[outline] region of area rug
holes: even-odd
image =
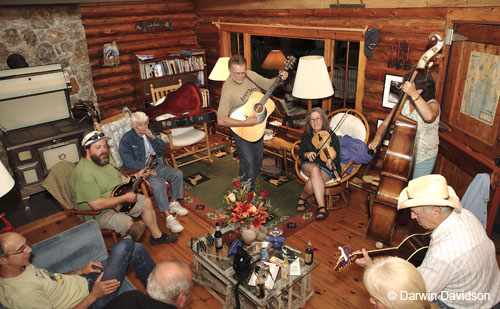
[[[216,221],[222,221],[219,215],[224,213],[223,198],[233,187],[232,180],[238,176],[238,171],[239,163],[232,159],[232,155],[219,158],[213,158],[214,163],[210,163],[201,161],[181,167],[185,175],[192,175],[201,172],[209,178],[208,180],[195,186],[185,184],[184,188],[185,194],[184,204],[186,208],[214,227]],[[257,180],[257,187],[268,191],[268,199],[271,203],[270,212],[277,216],[265,225],[268,231],[276,227],[283,230],[285,237],[304,227],[315,219],[315,215],[317,211],[315,207],[309,207],[305,212],[297,213],[295,207],[300,193],[303,187],[294,180],[294,175],[288,173],[286,177],[289,181],[278,186],[265,181],[260,175]],[[198,205],[204,205],[203,209],[196,209]],[[289,227],[289,222],[294,223],[295,227]]]
[[[195,186],[209,180],[209,177],[200,172],[198,172],[196,173],[191,175],[187,177],[184,177],[184,181],[188,184],[192,186]]]

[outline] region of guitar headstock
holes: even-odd
[[[290,55],[291,56],[288,56],[286,61],[284,62],[284,66],[283,70],[287,71],[291,69],[294,65],[296,61],[296,59],[295,57]]]
[[[338,249],[339,247],[340,252],[338,260],[334,268],[335,272],[341,272],[344,268],[349,266],[356,258],[358,256],[354,255],[349,255],[349,248],[346,244],[345,248],[339,246]]]

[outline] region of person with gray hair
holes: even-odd
[[[146,165],[146,161],[150,155],[157,155],[158,163],[146,178],[150,186],[158,208],[166,217],[166,226],[174,233],[180,233],[184,228],[172,214],[184,216],[189,212],[178,201],[184,197],[183,188],[183,171],[166,165],[160,154],[166,150],[166,144],[159,136],[155,134],[148,128],[149,118],[144,112],[136,112],[131,115],[131,123],[132,129],[124,134],[119,145],[119,152],[123,162],[123,167],[127,169],[143,169]],[[169,200],[167,193],[167,188],[165,181],[171,184],[171,195]]]
[[[448,186],[445,178],[440,175],[428,175],[411,180],[408,185],[400,194],[398,201],[398,210],[411,208],[411,218],[416,220],[421,227],[432,231],[430,243],[425,257],[418,269],[424,280],[428,291],[440,308],[500,308],[500,272],[496,259],[495,246],[476,217],[468,209],[463,209],[459,199],[452,187]],[[366,266],[373,262],[363,248],[364,258],[356,260],[359,265]]]
[[[186,307],[192,288],[192,272],[188,264],[183,261],[177,260],[171,260],[157,264],[149,276],[147,283],[147,295],[137,290],[125,292],[111,300],[105,308],[107,309],[142,308],[146,309],[173,308],[182,309]]]
[[[374,308],[378,308],[395,309],[399,308],[412,309],[437,308],[437,304],[430,304],[428,299],[426,299],[426,290],[425,283],[421,275],[415,267],[409,262],[401,258],[395,257],[376,258],[366,269],[363,275],[363,282],[370,295],[370,302]]]

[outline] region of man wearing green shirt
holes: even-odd
[[[154,245],[173,242],[177,240],[178,234],[164,234],[158,227],[152,201],[140,194],[129,192],[119,196],[111,197],[111,193],[116,186],[129,180],[117,169],[115,161],[110,156],[106,137],[102,132],[94,131],[85,135],[82,141],[82,158],[75,169],[71,177],[70,184],[71,194],[78,208],[82,210],[103,210],[95,219],[101,228],[114,230],[122,236],[129,234],[136,240],[140,238],[145,226],[151,231],[150,244]],[[129,213],[115,212],[113,207],[124,202],[136,203]],[[149,171],[145,168],[136,173],[136,177],[148,175]],[[140,216],[143,221],[131,219]]]

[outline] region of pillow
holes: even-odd
[[[106,136],[112,138],[108,143],[111,154],[113,158],[116,162],[118,167],[121,167],[123,163],[118,150],[119,144],[122,137],[125,133],[132,129],[130,122],[130,116],[125,116],[117,120],[110,123],[101,125],[101,130]]]
[[[336,135],[341,136],[348,135],[352,137],[360,140],[365,142],[366,134],[366,129],[364,124],[362,120],[355,116],[348,114],[341,126],[336,130]],[[330,121],[330,127],[333,131],[337,125],[337,123],[341,120],[345,113],[339,113],[334,115]]]

